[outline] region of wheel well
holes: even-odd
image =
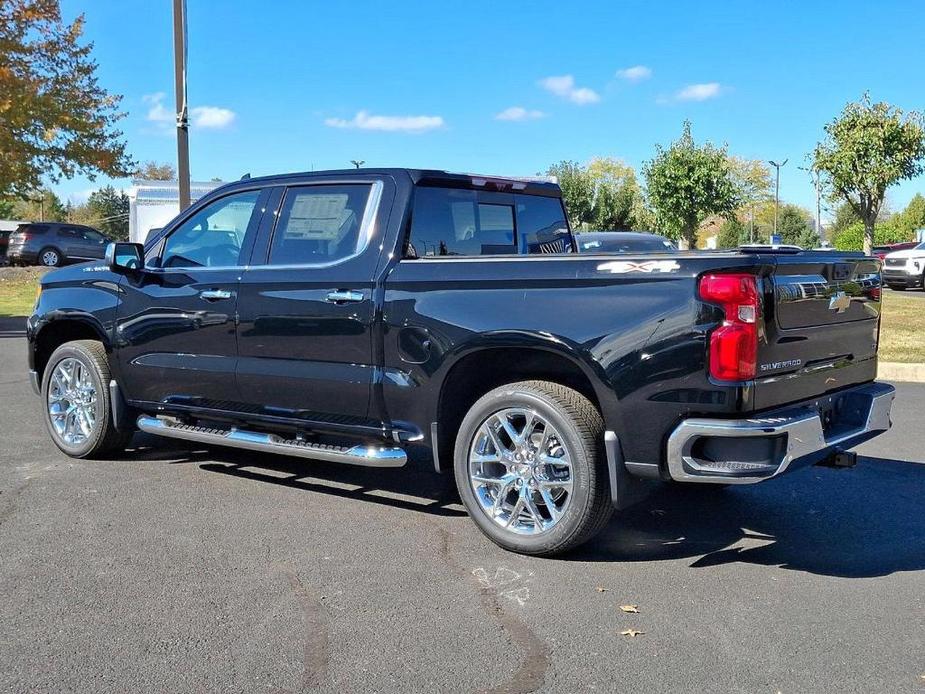
[[[43,376],[45,368],[52,353],[61,345],[70,341],[87,339],[91,340],[102,341],[98,332],[91,326],[83,322],[72,320],[61,320],[52,322],[41,330],[36,338],[35,351],[35,367],[40,383]]]
[[[561,355],[541,349],[525,348],[493,348],[479,351],[465,357],[452,367],[441,388],[437,412],[440,467],[445,470],[451,468],[455,434],[466,413],[477,399],[494,388],[508,383],[526,380],[547,380],[567,386],[586,396],[600,412],[601,407],[591,382],[582,369],[569,359]]]

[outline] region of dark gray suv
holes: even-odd
[[[91,227],[75,224],[51,222],[22,224],[9,237],[7,256],[11,265],[41,265],[55,267],[70,262],[80,262],[88,260],[102,259],[110,239]]]

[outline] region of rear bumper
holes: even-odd
[[[882,282],[888,286],[892,286],[897,285],[909,287],[916,287],[921,286],[923,281],[921,274],[910,274],[904,269],[900,269],[888,271],[885,269],[881,271]]]
[[[820,462],[837,451],[850,448],[889,429],[891,425],[890,413],[895,391],[892,385],[881,383],[870,383],[842,391],[801,405],[768,412],[751,419],[717,419],[697,418],[682,421],[670,436],[667,445],[667,466],[670,477],[675,481],[732,484],[751,484],[775,477],[794,467]]]
[[[37,252],[29,250],[19,246],[8,248],[7,255],[8,260],[12,263],[29,264],[37,264]]]

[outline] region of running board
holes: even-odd
[[[165,419],[142,415],[137,420],[138,429],[147,433],[207,444],[221,445],[258,451],[368,467],[401,467],[407,463],[407,455],[402,448],[368,445],[359,445],[350,447],[311,443],[294,439],[285,439],[278,435],[248,431],[235,428],[223,430],[185,424],[171,419]]]

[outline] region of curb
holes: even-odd
[[[891,381],[925,383],[925,364],[919,363],[881,362],[878,365],[878,370],[877,377],[884,380]]]

